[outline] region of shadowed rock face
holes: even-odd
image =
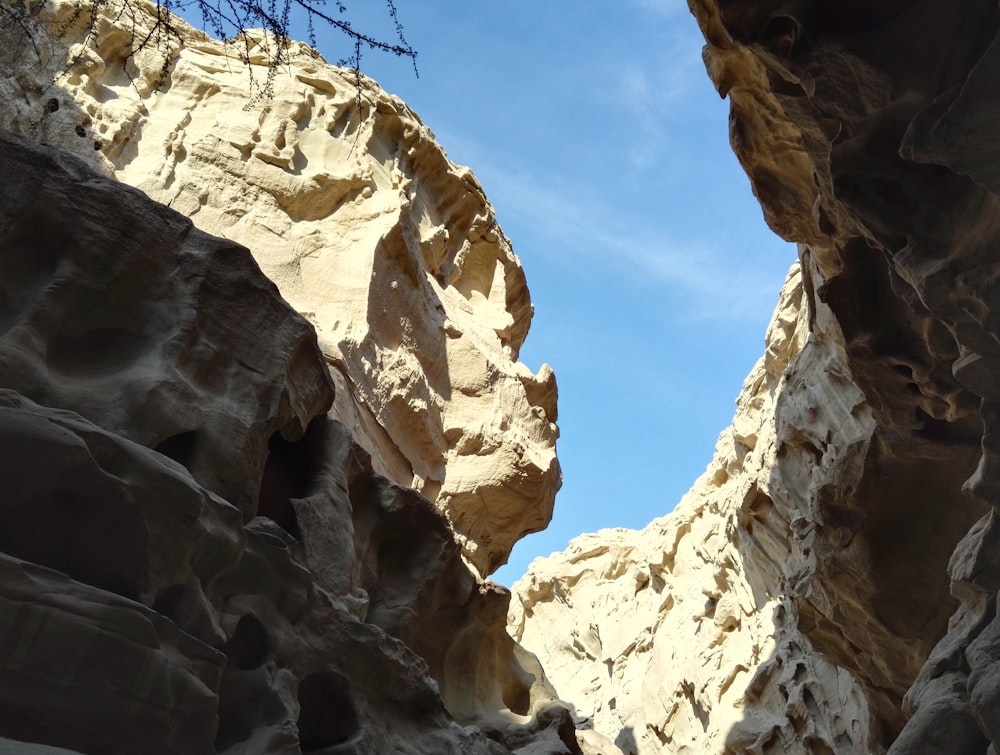
[[[272,436],[300,437],[309,421],[332,403],[332,385],[319,364],[315,334],[306,321],[290,314],[273,284],[262,277],[245,249],[195,231],[187,219],[108,182],[95,182],[91,173],[74,162],[21,148],[1,156],[5,193],[0,217],[0,383],[49,406],[70,407],[88,419],[183,463],[199,482],[234,503],[249,520],[256,512],[261,478]],[[147,226],[157,228],[157,234],[138,233]],[[115,205],[136,209],[115,214]]]
[[[0,481],[0,744],[35,752],[133,753],[152,753],[321,752],[504,753],[530,743],[544,753],[577,752],[572,721],[526,653],[519,660],[503,626],[509,595],[470,572],[446,519],[428,499],[375,473],[370,458],[341,423],[326,416],[334,391],[313,329],[283,301],[243,247],[201,233],[186,219],[131,188],[99,176],[73,157],[1,132],[0,146]]]
[[[3,632],[0,737],[90,752],[130,751],[107,733],[126,730],[164,752],[260,751],[437,752],[576,751],[568,713],[545,705],[552,691],[499,628],[507,600],[467,570],[444,517],[410,483],[437,502],[464,537],[464,554],[486,573],[502,560],[516,536],[544,521],[559,476],[552,456],[555,382],[514,364],[530,311],[517,266],[473,180],[454,171],[405,108],[366,87],[369,108],[356,111],[354,86],[298,47],[295,89],[252,122],[217,116],[242,95],[220,67],[220,46],[186,31],[170,91],[217,104],[205,112],[153,96],[150,76],[122,77],[113,52],[125,39],[113,34],[65,79],[67,100],[46,96],[49,72],[20,67],[4,84],[18,94],[4,122],[86,156],[94,166],[135,182],[220,231],[263,238],[261,263],[320,331],[319,343],[236,246],[202,236],[184,220],[48,151],[4,144],[0,242],[0,479],[12,481],[0,510]],[[983,752],[1000,747],[997,515],[1000,335],[997,317],[998,175],[995,151],[998,8],[988,2],[756,3],[701,0],[690,4],[707,38],[706,67],[732,105],[732,141],[774,230],[800,244],[800,259],[713,463],[675,514],[642,532],[587,536],[528,575],[510,617],[515,634],[542,655],[559,687],[623,752]],[[370,212],[372,261],[354,269],[334,252],[318,268],[341,269],[365,317],[337,320],[333,301],[304,275],[335,236],[312,226],[334,216],[360,223]],[[470,426],[485,396],[527,418],[517,439],[494,446],[504,426]],[[342,389],[337,412],[376,454],[374,462],[326,412],[333,398],[323,359]],[[364,142],[368,155],[341,173],[346,143],[326,140],[333,133]],[[488,477],[483,458],[514,461],[514,476]],[[514,507],[489,505],[514,479]],[[407,317],[379,317],[404,298]],[[190,165],[208,164],[202,186]]]
[[[931,729],[955,730],[957,740],[980,752],[994,712],[990,682],[991,653],[956,653],[952,634],[944,640],[950,663],[936,650],[902,711],[899,702],[926,658],[926,649],[945,635],[954,604],[946,598],[946,563],[955,539],[987,503],[996,504],[998,487],[995,444],[1000,290],[996,281],[999,197],[996,193],[996,110],[998,8],[982,1],[957,8],[947,2],[804,4],[692,3],[707,40],[706,62],[719,91],[730,96],[733,144],[776,231],[801,244],[801,256],[810,263],[816,296],[830,308],[843,335],[850,373],[872,407],[876,429],[852,484],[821,495],[819,512],[827,531],[815,577],[826,600],[801,600],[803,630],[817,649],[867,682],[882,745],[889,745],[914,711],[894,751],[917,752]],[[950,570],[966,603],[956,616],[992,611],[994,592],[990,568],[965,568],[970,557],[983,562],[989,515],[964,544]]]

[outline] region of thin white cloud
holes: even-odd
[[[675,18],[689,13],[688,7],[679,0],[630,0],[630,4],[640,11],[657,17],[662,19]]]
[[[655,20],[655,24],[663,30],[657,34],[659,40],[656,54],[650,55],[648,46],[644,46],[644,55],[637,55],[627,48],[608,52],[616,58],[614,65],[607,62],[597,71],[597,105],[614,121],[616,130],[622,133],[626,161],[636,172],[654,167],[664,155],[668,128],[690,117],[693,107],[692,98],[703,95],[710,86],[701,59],[696,38],[677,23]],[[684,23],[693,24],[693,20],[684,19]]]
[[[678,308],[677,317],[698,320],[726,320],[744,317],[748,311],[771,311],[784,270],[795,258],[789,244],[786,256],[779,253],[785,243],[763,230],[751,248],[726,248],[735,243],[719,228],[706,229],[706,236],[686,243],[673,238],[652,217],[637,224],[635,217],[616,219],[612,210],[593,197],[587,197],[579,191],[541,185],[529,174],[506,171],[480,160],[478,172],[495,204],[502,209],[499,220],[514,219],[518,230],[528,230],[531,238],[512,238],[516,250],[530,245],[531,255],[556,255],[559,262],[569,266],[588,265],[630,287],[668,289]],[[762,250],[761,241],[771,247]]]

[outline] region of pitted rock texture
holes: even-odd
[[[846,357],[838,340],[811,332],[799,265],[791,270],[768,332],[766,353],[746,379],[733,423],[719,438],[713,462],[672,513],[641,530],[606,530],[574,539],[567,551],[536,560],[515,587],[508,627],[514,637],[539,657],[559,694],[625,753],[876,752],[865,688],[848,672],[818,655],[800,628],[801,610],[793,595],[807,586],[815,570],[816,517],[810,499],[830,484],[840,458],[865,445],[873,430],[871,411],[846,370]],[[810,434],[826,437],[826,459],[789,450],[789,440]],[[832,319],[821,303],[816,315],[830,327]],[[796,461],[781,471],[781,457]]]
[[[7,55],[0,92],[6,104],[0,125],[69,151],[193,219],[197,228],[246,245],[285,299],[315,326],[323,352],[339,390],[332,415],[347,424],[382,474],[438,503],[462,539],[466,557],[485,575],[504,563],[515,541],[547,525],[561,477],[556,456],[556,383],[547,365],[535,374],[517,360],[533,312],[522,268],[471,171],[453,164],[416,115],[370,80],[329,65],[310,47],[290,42],[284,51],[286,63],[271,77],[267,65],[277,42],[258,31],[223,45],[174,18],[167,33],[130,58],[127,52],[154,27],[153,5],[138,1],[122,16],[115,1],[101,8],[89,33],[90,4],[56,0],[31,24],[36,49],[25,45],[20,27],[6,25],[4,45],[23,54]],[[271,87],[267,97],[252,98],[251,81]]]
[[[509,595],[470,571],[444,515],[427,498],[380,475],[343,424],[327,416],[334,390],[315,333],[280,297],[243,247],[196,230],[189,220],[130,187],[99,176],[70,155],[0,132],[0,481],[0,750],[45,753],[373,753],[579,753],[571,712],[558,704],[535,659],[515,647],[503,628]]]
[[[275,435],[300,438],[312,417],[330,407],[333,393],[329,378],[317,363],[316,333],[302,317],[290,316],[274,285],[262,277],[245,248],[195,231],[189,220],[136,194],[125,193],[111,181],[94,181],[90,171],[73,162],[14,148],[2,156],[4,201],[0,213],[0,385],[17,390],[48,406],[71,408],[92,421],[187,465],[199,482],[234,503],[249,520],[256,511],[269,440]],[[242,385],[247,397],[229,389],[229,385]],[[136,233],[143,227],[157,228],[157,234]],[[123,205],[130,212],[114,214]]]
[[[1000,290],[991,271],[997,266],[995,138],[984,138],[998,123],[993,85],[1000,12],[995,3],[931,2],[785,6],[700,2],[691,5],[706,35],[708,69],[720,91],[731,98],[733,144],[775,229],[802,245],[801,255],[815,261],[817,294],[830,306],[843,332],[851,372],[871,405],[878,431],[858,483],[827,498],[848,538],[867,544],[870,560],[829,560],[818,582],[837,599],[818,609],[802,626],[819,651],[882,689],[870,694],[881,741],[895,752],[980,752],[1000,744],[992,719],[997,712],[989,625],[995,597],[987,505],[996,506],[998,488],[995,439]],[[939,558],[956,530],[983,515],[988,517],[969,533],[946,569]],[[843,576],[850,563],[871,600],[851,601],[828,586],[855,582]],[[952,601],[930,602],[951,576],[953,594],[964,602],[948,626],[940,614]],[[941,640],[897,711],[898,690],[912,685],[926,642]],[[907,458],[914,455],[928,460],[916,466]],[[897,651],[907,641],[914,647],[908,654]]]
[[[563,554],[537,564],[517,588],[524,606],[512,614],[512,628],[539,654],[561,695],[594,714],[595,726],[635,751],[821,752],[984,753],[1000,749],[1000,629],[996,618],[998,468],[997,462],[998,266],[995,69],[1000,10],[991,2],[776,3],[692,0],[689,4],[706,37],[705,62],[715,86],[731,102],[731,140],[774,231],[799,244],[802,284],[796,355],[783,367],[771,352],[785,340],[772,324],[763,371],[745,385],[733,427],[724,434],[714,462],[676,512],[642,532],[589,536]],[[639,640],[634,647],[615,628],[636,610]],[[689,608],[701,593],[704,609]]]

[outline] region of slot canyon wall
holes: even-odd
[[[731,104],[730,138],[773,230],[799,245],[800,264],[791,272],[767,336],[766,354],[742,387],[733,426],[722,433],[711,465],[674,512],[641,531],[607,531],[577,538],[565,552],[536,561],[514,589],[510,632],[538,656],[560,694],[625,752],[991,753],[1000,748],[1000,619],[996,618],[998,498],[997,430],[1000,381],[998,255],[1000,203],[997,162],[1000,9],[992,1],[955,5],[933,0],[846,3],[689,1],[707,42],[703,55],[710,78]]]
[[[707,41],[704,60],[717,90],[731,100],[731,139],[772,229],[800,246],[765,340],[709,467],[674,512],[640,531],[614,530],[578,537],[564,553],[537,561],[510,596],[486,580],[520,536],[546,526],[558,485],[556,381],[547,366],[534,374],[516,360],[533,312],[522,269],[473,175],[450,162],[421,121],[401,102],[292,42],[270,97],[253,99],[246,67],[263,83],[274,38],[255,32],[236,45],[213,41],[177,19],[171,33],[129,58],[130,46],[156,24],[153,6],[56,2],[27,5],[0,37],[0,480],[0,749],[32,753],[192,752],[459,753],[986,753],[1000,749],[998,494],[1000,326],[995,318],[1000,191],[995,164],[1000,13],[995,3],[895,0],[867,3],[689,0]]]
[[[152,3],[56,3],[4,5],[0,51],[0,480],[0,750],[23,753],[491,753],[581,753],[570,707],[560,703],[533,656],[517,647],[504,629],[510,593],[483,579],[505,560],[516,539],[547,524],[561,477],[555,455],[556,384],[549,367],[534,374],[516,360],[533,312],[522,269],[474,176],[451,161],[405,104],[293,42],[269,97],[253,102],[248,75],[267,81],[268,35],[248,35],[250,61],[174,18],[171,33],[127,56],[158,22]],[[590,734],[587,752],[614,751]]]
[[[534,312],[522,269],[477,180],[468,169],[454,165],[413,111],[368,79],[327,64],[311,47],[291,41],[284,51],[288,67],[268,74],[276,41],[259,30],[227,45],[213,40],[178,19],[157,37],[155,6],[136,3],[131,17],[70,2],[49,3],[31,46],[16,25],[8,25],[1,126],[78,156],[98,171],[142,190],[150,197],[191,218],[200,230],[246,245],[287,302],[313,325],[339,395],[333,413],[372,454],[377,470],[399,484],[418,490],[445,512],[462,540],[466,557],[486,576],[504,563],[514,541],[547,525],[561,477],[555,454],[556,384],[547,365],[536,376],[516,360]],[[136,38],[156,40],[129,57]],[[270,80],[268,96],[253,97]]]

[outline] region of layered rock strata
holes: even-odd
[[[802,303],[795,319],[779,314],[769,333],[768,354],[745,385],[733,427],[722,435],[714,462],[676,512],[639,533],[614,532],[581,538],[565,553],[537,564],[517,588],[522,604],[512,615],[512,629],[541,657],[559,690],[627,751],[983,753],[1000,747],[996,663],[996,457],[997,291],[998,202],[995,159],[994,66],[1000,15],[995,3],[780,3],[690,2],[707,40],[705,62],[718,91],[731,100],[731,139],[773,229],[800,246]],[[787,365],[773,356],[795,343]]]
[[[0,742],[17,752],[154,753],[400,752],[429,753],[579,752],[569,710],[552,703],[552,692],[530,655],[517,652],[503,626],[509,596],[471,572],[445,517],[427,498],[378,474],[344,425],[326,415],[335,393],[314,329],[285,303],[242,246],[197,231],[188,219],[121,184],[99,176],[73,157],[0,132],[0,480]]]
[[[339,394],[331,414],[347,425],[381,474],[428,497],[444,511],[461,539],[466,557],[485,576],[505,562],[514,541],[547,525],[561,477],[555,453],[556,378],[546,365],[536,375],[516,360],[533,312],[522,269],[474,175],[452,163],[414,112],[368,79],[329,65],[311,48],[251,31],[226,44],[209,39],[176,17],[158,21],[155,6],[138,0],[101,6],[58,0],[15,24],[4,24],[0,125],[65,150],[193,219],[197,228],[246,245],[285,299],[313,324]],[[279,44],[283,45],[280,71],[269,67]],[[266,96],[253,97],[254,86],[267,88]]]

